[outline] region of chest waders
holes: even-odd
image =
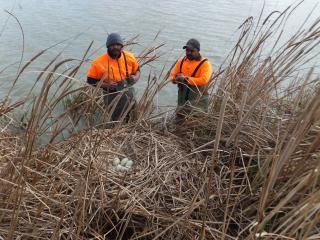
[[[190,85],[186,83],[179,83],[178,86],[178,108],[184,112],[189,114],[191,111],[190,105],[189,107],[187,103],[188,101],[192,106],[197,107],[203,110],[205,110],[205,109],[207,105],[207,99],[206,86],[196,86]],[[196,74],[202,65],[204,63],[208,60],[207,59],[203,59],[197,66],[193,72],[191,76],[191,77],[195,77]],[[185,60],[185,56],[181,61],[180,66],[180,74],[182,71],[182,67]]]
[[[132,101],[134,101],[134,91],[133,87],[125,88],[124,81],[120,81],[115,88],[110,88],[104,89],[104,102],[106,106],[108,106],[109,110],[113,109],[112,113],[111,118],[112,121],[116,121],[120,120],[122,116],[126,113],[125,120],[128,121],[129,113],[132,108],[134,107],[130,105],[132,105]],[[129,76],[127,64],[126,56],[124,52],[122,52],[124,59],[126,71],[126,78],[130,77]],[[121,77],[122,79],[120,65],[118,60],[117,59],[118,65],[118,69]],[[130,110],[127,108],[131,107],[130,108]]]

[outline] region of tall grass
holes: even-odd
[[[69,59],[58,62],[56,56],[39,74],[37,81],[43,81],[39,96],[33,99],[32,107],[25,134],[19,138],[2,131],[0,158],[0,236],[7,239],[227,239],[319,239],[320,219],[319,143],[320,97],[318,78],[310,71],[303,79],[294,77],[300,66],[305,66],[319,47],[320,32],[319,19],[309,28],[302,28],[285,44],[278,46],[284,20],[292,13],[290,7],[282,13],[273,13],[264,20],[260,19],[256,25],[250,17],[241,26],[241,34],[239,40],[225,62],[214,75],[209,88],[211,92],[208,112],[193,111],[185,122],[173,129],[170,121],[160,122],[154,120],[166,115],[153,112],[153,99],[168,82],[168,73],[159,79],[150,75],[146,89],[136,104],[134,117],[126,124],[120,122],[110,129],[96,128],[89,119],[99,111],[100,124],[110,123],[110,112],[101,103],[99,88],[84,86],[75,89],[71,83],[76,80],[76,74],[90,55],[91,44],[75,66],[60,73],[59,68],[63,63],[77,60]],[[110,166],[115,156],[128,157],[134,160],[134,170],[126,173],[116,171]],[[142,66],[157,58],[153,53],[157,46],[144,51],[139,58]],[[11,103],[2,102],[0,115],[4,115],[23,104],[23,100]],[[68,95],[73,95],[71,105],[57,116],[54,111]],[[39,138],[50,129],[50,144],[38,147]],[[56,139],[66,128],[74,134],[69,139],[56,143]],[[76,127],[77,123],[87,116],[88,121],[87,128],[79,132]],[[38,53],[28,64],[36,60],[42,53]],[[270,20],[275,14],[279,14],[274,21]],[[59,84],[58,92],[53,86]],[[28,69],[26,64],[20,71]]]

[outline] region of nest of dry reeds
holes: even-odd
[[[19,197],[24,210],[20,212],[17,222],[17,229],[24,238],[35,236],[46,239],[52,236],[56,239],[72,237],[92,238],[105,235],[109,238],[116,237],[122,240],[122,236],[153,238],[158,235],[162,238],[170,238],[189,239],[198,232],[202,222],[206,178],[210,164],[210,159],[199,159],[188,151],[183,143],[174,135],[166,136],[142,126],[136,126],[134,131],[126,127],[114,132],[110,130],[84,132],[78,136],[42,151],[37,152],[25,160],[24,173],[24,187]],[[215,236],[223,219],[222,203],[225,198],[227,186],[223,181],[217,189],[219,196],[211,196],[207,210],[211,222],[207,227]],[[11,217],[15,207],[18,188],[11,186],[1,192],[7,196],[5,201],[7,212],[6,216],[2,216],[2,223],[11,223]],[[118,172],[112,166],[112,162],[115,156],[127,157],[135,162],[132,170],[128,172]],[[1,225],[9,230],[10,226]],[[2,231],[6,236],[9,232]],[[234,226],[236,231],[240,226]]]

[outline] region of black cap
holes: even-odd
[[[123,41],[121,37],[118,33],[112,33],[108,35],[106,45],[108,48],[111,45],[118,44],[123,46],[124,45]]]
[[[193,39],[189,39],[186,44],[187,45],[183,46],[183,49],[190,48],[191,50],[196,49],[198,49],[200,52],[200,42],[198,40],[191,38]]]

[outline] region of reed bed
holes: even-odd
[[[40,96],[34,99],[26,130],[22,135],[9,134],[4,126],[0,139],[1,150],[0,155],[0,236],[6,239],[308,239],[320,239],[320,190],[319,185],[320,99],[319,76],[313,74],[312,69],[303,78],[295,74],[301,66],[306,66],[319,49],[320,29],[319,20],[309,27],[302,26],[290,40],[281,46],[277,45],[286,18],[292,14],[292,7],[281,13],[273,13],[264,20],[260,19],[255,25],[250,17],[241,26],[239,40],[224,64],[213,76],[210,87],[210,104],[207,112],[193,111],[182,124],[178,125],[164,113],[154,113],[152,105],[154,96],[168,83],[168,73],[160,79],[149,75],[147,88],[135,106],[136,112],[129,123],[116,123],[110,129],[110,111],[106,111],[99,99],[98,89],[90,89],[86,86],[75,89],[69,84],[76,78],[76,74],[89,54],[91,44],[80,63],[65,73],[54,76],[62,65],[54,59],[38,77],[43,83]],[[134,161],[133,169],[127,172],[116,171],[111,164],[115,156],[128,158]],[[92,117],[92,113],[99,111],[103,124],[98,126],[87,124],[85,129],[78,131],[75,127],[82,117]],[[65,111],[56,115],[54,110],[68,95],[79,94]],[[140,56],[141,63],[148,64],[158,57],[152,53],[160,46],[144,51]],[[51,128],[49,143],[44,146],[37,145],[40,136]],[[55,138],[66,129],[72,129],[71,137],[58,143]],[[51,95],[53,83],[60,83],[60,91]],[[13,108],[4,107],[0,114],[7,115]],[[1,106],[10,106],[6,98]],[[10,105],[19,107],[22,101]],[[274,21],[270,20],[275,14],[279,14]]]

